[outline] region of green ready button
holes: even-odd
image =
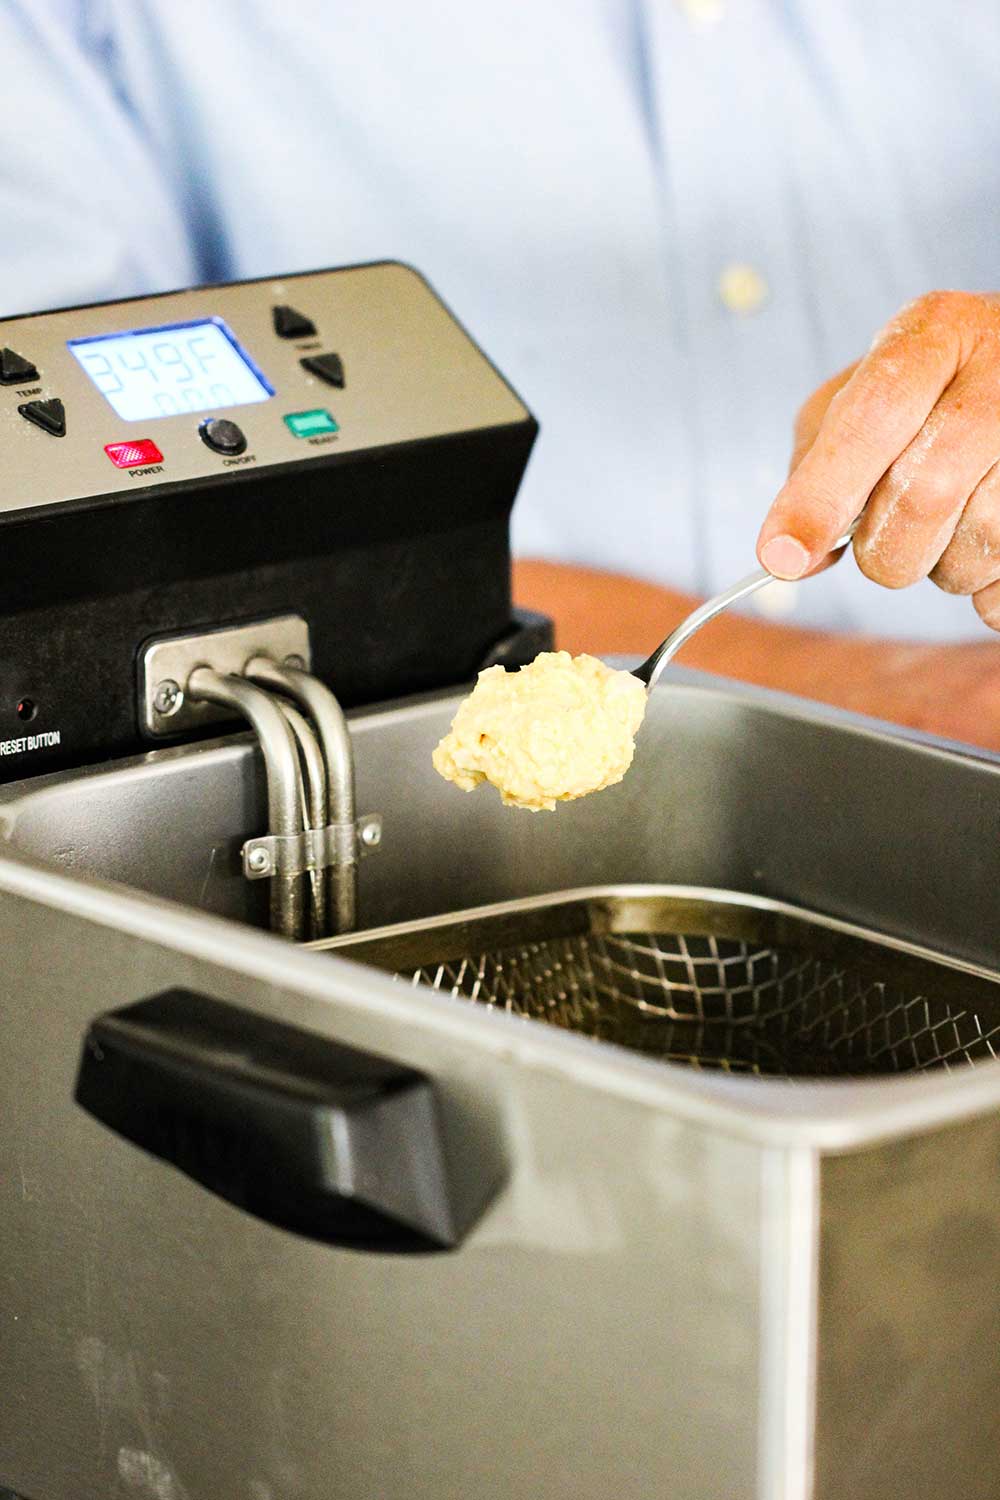
[[[322,434],[335,433],[339,430],[338,424],[330,413],[324,409],[315,409],[285,414],[284,421],[294,435],[299,438],[307,438]]]

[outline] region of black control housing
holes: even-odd
[[[517,660],[503,644],[511,632],[509,515],[538,427],[531,417],[520,423],[282,465],[221,472],[217,479],[167,484],[0,516],[0,782],[151,748],[138,723],[137,664],[140,647],[153,638],[297,612],[310,626],[313,669],[348,707],[462,683],[499,647],[509,665]],[[18,717],[17,706],[28,698],[36,708],[30,725]],[[539,647],[536,627],[526,659]]]

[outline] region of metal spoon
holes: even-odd
[[[779,580],[765,569],[759,569],[745,577],[723,592],[707,600],[680,623],[665,639],[642,665],[633,670],[632,674],[645,682],[648,695],[655,686],[662,672],[683,644],[705,624],[734,603]],[[850,542],[860,522],[860,516],[835,544],[830,553],[838,551]]]

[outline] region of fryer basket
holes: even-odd
[[[995,975],[862,929],[754,898],[647,887],[552,895],[318,944],[386,970],[400,980],[689,1066],[791,1078],[881,1075],[964,1065],[996,1056],[1000,1043],[1000,986]]]

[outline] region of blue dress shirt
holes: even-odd
[[[1000,285],[1000,7],[992,0],[829,0],[249,0],[0,0],[4,125],[0,140],[0,311],[9,313],[218,280],[392,257],[411,261],[426,274],[536,411],[544,429],[515,514],[517,550],[616,569],[705,594],[752,567],[755,532],[784,475],[794,412],[811,387],[867,349],[875,330],[906,300],[936,286],[988,289]],[[795,623],[930,639],[981,635],[969,605],[923,584],[900,595],[875,588],[848,560],[824,577],[757,596]]]

